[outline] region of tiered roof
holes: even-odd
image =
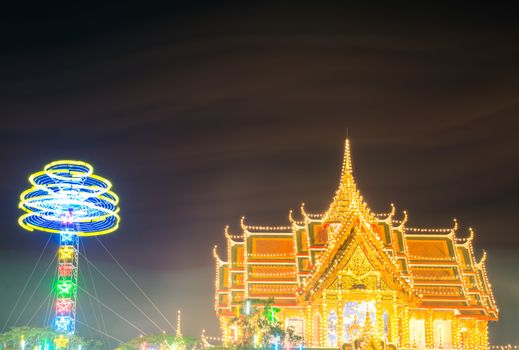
[[[226,227],[227,247],[227,261],[222,261],[214,250],[217,265],[216,299],[215,307],[219,315],[233,314],[233,307],[238,307],[244,298],[265,299],[274,297],[276,304],[295,307],[311,299],[314,293],[332,286],[334,278],[350,259],[359,254],[359,248],[382,277],[382,282],[389,288],[407,294],[417,308],[452,309],[461,316],[473,316],[486,319],[495,320],[498,312],[487,277],[484,264],[486,255],[476,262],[472,242],[474,234],[471,229],[468,238],[456,238],[458,225],[455,220],[453,227],[440,229],[424,229],[407,227],[407,214],[404,210],[401,220],[395,218],[395,207],[391,204],[391,211],[385,215],[371,212],[357,188],[353,175],[349,142],[347,139],[339,187],[328,210],[322,214],[308,214],[301,205],[301,220],[295,220],[290,210],[288,226],[271,227],[247,225],[242,217],[240,235],[231,235]]]

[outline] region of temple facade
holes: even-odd
[[[378,214],[373,212],[364,201],[356,185],[352,170],[349,141],[347,139],[339,186],[329,208],[322,214],[309,214],[302,204],[300,218],[295,218],[290,210],[287,226],[250,226],[241,219],[241,232],[232,234],[225,228],[227,243],[225,260],[219,258],[216,246],[214,252],[216,264],[215,308],[220,324],[224,341],[227,345],[237,342],[241,332],[231,322],[242,311],[245,300],[274,300],[274,304],[280,309],[279,318],[286,327],[292,326],[308,347],[419,349],[488,349],[488,321],[498,320],[498,312],[485,267],[485,252],[478,260],[475,256],[472,243],[474,236],[472,229],[462,238],[458,236],[456,220],[450,228],[416,228],[407,226],[408,218],[406,211],[397,216],[393,205],[388,213]]]

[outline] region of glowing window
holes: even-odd
[[[433,324],[434,346],[436,348],[450,348],[452,345],[451,326],[451,322],[452,321],[448,320],[436,319]]]
[[[410,323],[410,336],[411,348],[421,349],[425,349],[426,345],[425,338],[425,324],[424,319],[419,319],[411,318]]]

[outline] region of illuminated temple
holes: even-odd
[[[225,261],[220,258],[215,247],[216,275],[215,307],[225,344],[233,344],[240,336],[240,330],[230,324],[236,314],[242,312],[243,301],[274,298],[274,304],[280,309],[279,318],[284,325],[293,327],[307,347],[342,347],[348,349],[362,348],[379,349],[488,349],[487,321],[497,320],[498,313],[485,267],[485,254],[478,260],[474,254],[472,241],[474,236],[472,230],[462,238],[458,237],[456,220],[450,228],[408,228],[406,211],[397,216],[393,204],[389,213],[379,214],[372,212],[358,191],[352,171],[349,142],[347,139],[339,187],[325,214],[308,214],[302,205],[300,219],[289,213],[287,226],[248,226],[242,218],[240,234],[231,234],[226,227],[227,248]]]

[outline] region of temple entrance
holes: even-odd
[[[347,302],[343,311],[343,327],[344,341],[349,343],[371,331],[374,329],[376,320],[376,312],[375,301],[363,301],[361,302]]]

